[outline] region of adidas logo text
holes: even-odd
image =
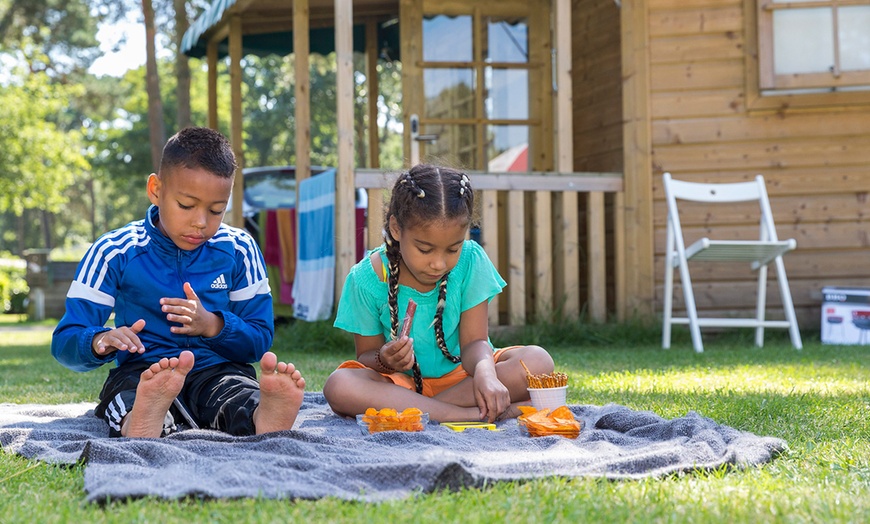
[[[213,289],[227,289],[228,287],[225,280],[224,274],[222,274],[214,280],[211,285],[212,290]]]

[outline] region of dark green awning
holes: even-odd
[[[235,0],[215,0],[212,4],[187,30],[182,39],[181,52],[190,57],[200,58],[206,55],[207,40],[203,37],[211,28],[220,22],[225,11],[235,4]],[[243,54],[262,56],[273,54],[283,56],[293,52],[293,31],[242,35]],[[378,24],[379,47],[381,56],[397,61],[399,53],[399,30],[397,19]],[[318,27],[309,30],[310,52],[325,55],[335,51],[334,27]],[[353,50],[359,52],[365,52],[365,25],[355,25],[353,29]],[[218,45],[218,58],[227,56],[229,51],[228,39],[224,39]]]

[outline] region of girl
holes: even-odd
[[[478,243],[465,239],[473,216],[474,193],[466,174],[442,167],[419,165],[398,177],[385,217],[384,244],[354,266],[345,282],[334,325],[354,334],[357,360],[344,362],[328,378],[322,391],[335,413],[352,417],[370,407],[404,409],[412,406],[429,413],[431,419],[439,422],[481,420],[491,421],[520,414],[515,405],[528,402],[526,375],[521,359],[533,374],[553,372],[554,364],[549,354],[539,346],[518,346],[495,350],[489,341],[487,306],[506,284]],[[409,336],[399,336],[400,321],[411,299],[418,305]]]

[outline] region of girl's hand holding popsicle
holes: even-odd
[[[417,305],[414,300],[409,299],[407,308],[400,334],[399,339],[409,336],[410,330],[416,310]]]
[[[398,371],[406,371],[412,368],[415,362],[413,346],[413,339],[409,338],[409,334],[411,325],[416,308],[416,303],[410,299],[402,328],[397,339],[386,343],[379,351],[378,360],[383,367]]]

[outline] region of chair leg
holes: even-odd
[[[762,348],[764,344],[764,328],[762,324],[765,319],[767,280],[768,269],[766,265],[758,267],[757,305],[756,306],[756,320],[758,324],[755,331],[755,345]]]
[[[777,274],[782,300],[783,308],[785,313],[786,319],[789,323],[789,331],[792,344],[797,349],[802,349],[802,344],[801,337],[798,326],[792,298],[785,271],[782,257],[777,257],[775,260]]]
[[[669,350],[671,343],[671,336],[673,305],[673,280],[674,268],[673,264],[674,256],[673,248],[674,240],[672,226],[668,224],[666,244],[665,270],[664,293],[664,304],[662,334],[662,347]]]
[[[673,308],[673,268],[672,261],[665,261],[668,266],[666,270],[664,295],[664,302],[662,342],[662,347],[669,350],[671,343],[672,314]]]
[[[689,319],[689,327],[692,339],[694,350],[698,353],[703,352],[703,346],[693,290],[688,268],[688,264],[680,264],[680,272],[685,301],[685,306],[687,311],[687,315]]]

